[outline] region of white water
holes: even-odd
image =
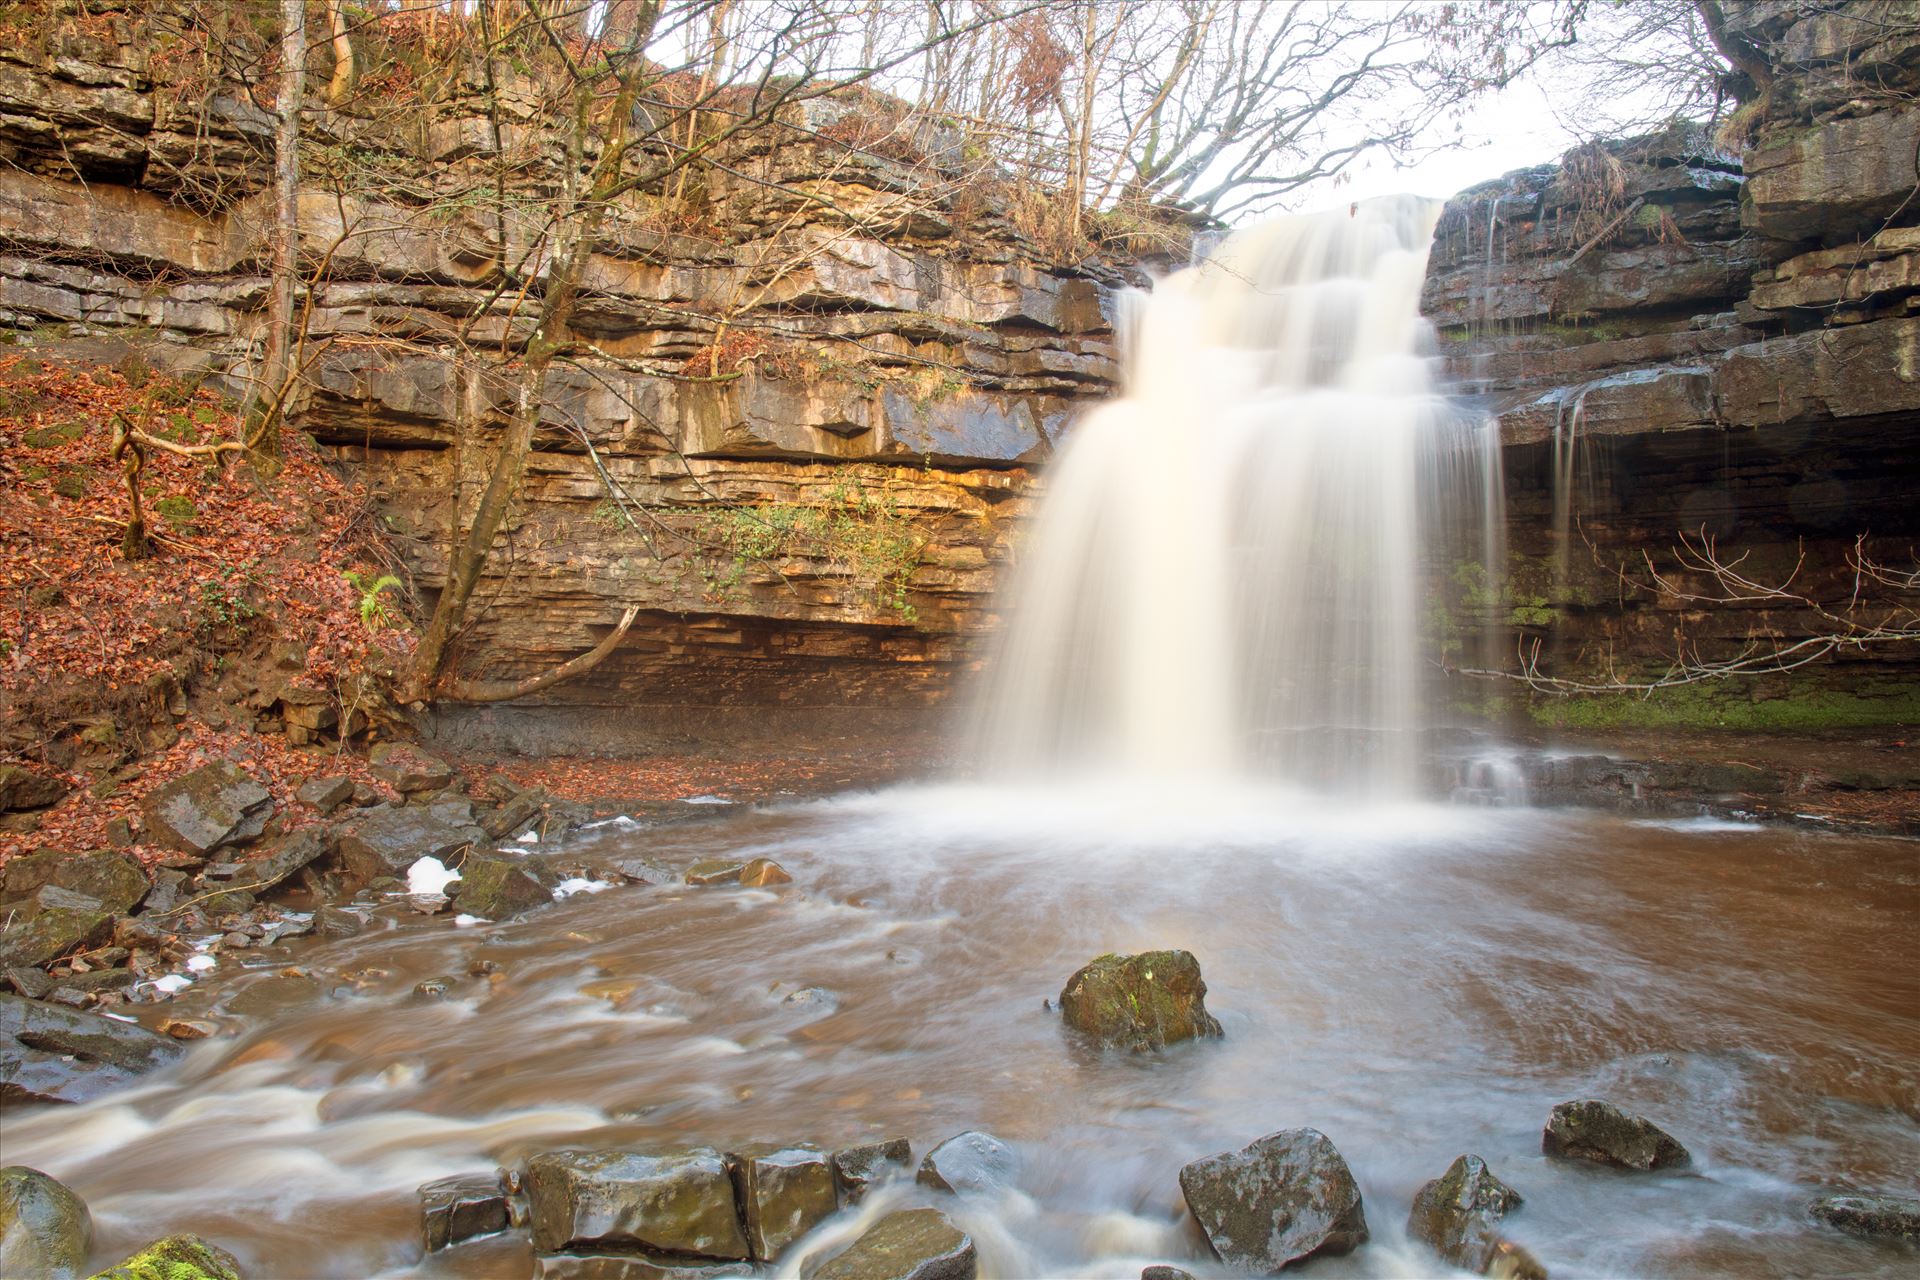
[[[1436,390],[1429,332],[1417,309],[1437,204],[1405,198],[1282,220],[1226,239],[1202,265],[1164,279],[1140,305],[1128,360],[1126,394],[1081,421],[1049,475],[1049,489],[1013,586],[1010,628],[993,662],[980,739],[985,770],[1025,777],[1070,773],[1170,778],[1264,777],[1395,795],[1412,790],[1423,661],[1420,632],[1422,551],[1461,508],[1484,502],[1485,468],[1466,446],[1472,437]]]

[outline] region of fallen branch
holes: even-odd
[[[440,686],[450,700],[465,702],[495,702],[515,699],[533,694],[592,669],[616,649],[639,612],[638,606],[629,606],[613,631],[590,651],[537,676],[518,682],[464,681],[450,678]]]

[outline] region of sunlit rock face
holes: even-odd
[[[1920,328],[1909,311],[1920,290],[1920,201],[1909,200],[1920,118],[1903,97],[1920,85],[1920,32],[1911,21],[1852,22],[1809,2],[1741,5],[1735,19],[1777,69],[1745,153],[1727,153],[1701,130],[1679,130],[1571,153],[1560,164],[1519,171],[1456,196],[1440,220],[1422,307],[1438,328],[1454,387],[1499,416],[1505,447],[1510,547],[1502,605],[1454,596],[1457,616],[1497,608],[1550,674],[1603,679],[1607,664],[1649,670],[1691,655],[1710,662],[1738,655],[1754,636],[1781,646],[1834,629],[1814,614],[1772,600],[1709,608],[1684,596],[1712,591],[1703,575],[1672,571],[1679,535],[1711,537],[1725,561],[1744,554],[1743,572],[1826,600],[1848,599],[1856,536],[1868,556],[1905,567],[1919,517],[1909,498],[1920,478],[1903,423],[1920,405]],[[1576,723],[1818,727],[1920,719],[1911,686],[1916,660],[1895,645],[1786,675],[1681,691],[1658,718],[1636,717],[1625,704],[1533,706],[1534,716]],[[1644,552],[1664,564],[1674,591],[1622,587],[1621,569],[1646,580]]]

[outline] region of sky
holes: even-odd
[[[1379,155],[1357,163],[1351,181],[1325,190],[1325,198],[1306,201],[1307,207],[1405,192],[1444,199],[1466,188],[1517,169],[1556,161],[1580,140],[1559,122],[1547,94],[1533,80],[1524,80],[1477,101],[1462,120],[1461,145],[1444,148],[1407,167],[1398,168]]]

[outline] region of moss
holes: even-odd
[[[75,500],[83,499],[86,495],[86,474],[84,470],[70,470],[63,472],[54,479],[52,486],[53,492],[64,498]]]
[[[1682,685],[1656,691],[1646,697],[1628,693],[1535,698],[1526,710],[1535,724],[1558,729],[1649,729],[1653,728],[1815,731],[1819,730],[1920,723],[1920,689],[1902,683],[1866,686],[1856,691],[1808,690],[1758,702],[1747,696],[1748,686],[1721,681],[1708,684]]]
[[[162,1239],[112,1268],[97,1274],[92,1280],[242,1280],[237,1261],[231,1254],[195,1236],[177,1235]]]
[[[176,495],[160,499],[154,505],[154,510],[172,525],[179,527],[191,524],[197,513],[194,504],[186,497]]]
[[[79,440],[85,435],[85,425],[76,421],[51,426],[31,429],[23,434],[22,440],[28,447],[38,449],[50,449],[59,448]]]

